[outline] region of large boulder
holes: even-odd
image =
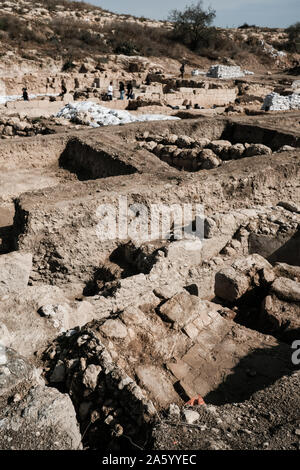
[[[195,238],[193,239],[188,239],[178,240],[171,243],[167,246],[166,251],[166,256],[168,261],[172,262],[183,263],[187,263],[190,265],[197,265],[201,263],[202,259],[202,240]]]
[[[210,141],[208,138],[197,138],[196,141],[197,146],[203,148],[207,147],[209,145]]]
[[[0,260],[0,296],[5,295],[9,293],[18,293],[24,290],[28,286],[29,277],[32,267],[32,254],[29,253],[13,252],[12,253],[1,255]]]
[[[289,211],[293,213],[300,213],[300,206],[296,203],[293,201],[280,201],[277,205],[277,206],[282,207]]]
[[[139,382],[140,386],[150,392],[159,402],[161,406],[167,406],[172,400],[177,401],[178,397],[174,388],[172,382],[163,368],[152,365],[144,366],[146,365],[142,365],[137,367],[136,372]]]
[[[198,316],[201,310],[199,306],[199,301],[198,297],[190,295],[188,292],[181,292],[173,297],[160,307],[160,311],[162,315],[166,320],[171,322],[174,326],[183,327],[194,319]]]
[[[186,135],[181,135],[183,136],[179,136],[176,142],[176,145],[181,148],[190,148],[195,144],[195,140],[192,138]]]
[[[216,296],[228,301],[233,302],[241,298],[248,290],[250,288],[251,282],[250,278],[246,275],[244,273],[240,272],[232,267],[228,267],[220,271],[216,274],[215,281],[215,292]]]

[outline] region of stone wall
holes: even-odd
[[[183,92],[175,93],[168,93],[164,95],[164,98],[168,104],[174,106],[183,104],[184,100],[187,100],[193,107],[196,103],[200,106],[222,106],[234,102],[237,97],[238,92],[237,88],[227,89],[203,89],[199,88],[195,89],[191,88]]]

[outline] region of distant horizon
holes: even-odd
[[[246,23],[250,25],[254,24],[261,27],[280,28],[285,28],[295,23],[300,20],[300,0],[287,0],[284,2],[281,0],[226,0],[226,4],[223,0],[204,0],[203,5],[206,10],[210,5],[216,12],[216,17],[213,24],[217,27],[224,27],[235,28]],[[138,17],[142,16],[150,19],[159,20],[167,20],[169,12],[173,9],[183,10],[185,6],[197,3],[197,0],[165,0],[162,4],[161,0],[153,0],[149,2],[138,0],[127,0],[126,3],[121,0],[86,0],[86,2],[118,14],[128,14]]]

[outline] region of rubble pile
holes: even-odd
[[[284,57],[288,54],[287,53],[283,51],[279,51],[275,49],[272,45],[268,44],[263,40],[260,40],[260,44],[262,47],[263,51],[269,55],[274,58]]]

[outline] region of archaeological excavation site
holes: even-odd
[[[60,69],[54,59],[30,59],[14,55],[1,51],[8,40],[6,29],[0,37],[1,58],[6,64],[0,71],[0,292],[0,450],[66,450],[107,452],[237,450],[300,450],[300,67],[292,66],[299,54],[273,54],[271,72],[258,66],[253,74],[227,60],[220,65],[190,58],[183,77],[179,78],[180,63],[172,59],[109,54],[97,69],[98,59],[75,60],[70,70]],[[22,1],[22,14],[35,25],[40,17],[71,15],[66,2],[55,10],[42,9],[44,2]],[[120,80],[134,82],[135,98],[106,100],[101,98],[111,80],[116,88]],[[104,28],[118,16],[90,6],[80,12],[92,22]],[[14,1],[0,2],[5,15],[18,16]],[[33,96],[27,101],[20,96],[25,85]],[[62,79],[68,92],[59,95]],[[95,21],[101,10],[103,23]],[[18,60],[19,74],[12,65]],[[156,22],[144,27],[158,28]]]

